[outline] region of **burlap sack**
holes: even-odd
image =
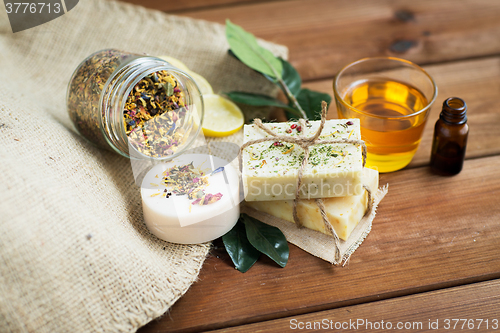
[[[239,89],[269,94],[270,85],[261,76],[228,56],[223,26],[216,24],[163,14],[120,3],[92,0],[82,0],[75,8],[60,18],[35,28],[12,34],[2,2],[0,12],[0,218],[0,332],[131,332],[163,313],[182,295],[196,279],[209,248],[209,244],[186,246],[170,244],[151,235],[143,224],[139,188],[135,185],[129,160],[93,146],[72,131],[65,103],[66,87],[74,69],[86,56],[100,49],[113,48],[134,52],[177,57],[209,80],[217,92]],[[267,44],[275,53],[285,57],[287,50],[283,47]]]

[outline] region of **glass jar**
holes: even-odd
[[[203,100],[199,89],[194,80],[186,73],[163,60],[155,57],[130,53],[111,49],[107,49],[95,53],[86,58],[78,67],[73,74],[68,87],[67,96],[67,106],[70,117],[78,132],[95,145],[112,150],[128,158],[145,159],[163,161],[170,160],[184,151],[193,143],[200,131],[204,112]]]

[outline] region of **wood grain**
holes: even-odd
[[[210,8],[235,5],[239,4],[250,3],[254,3],[258,1],[246,0],[166,0],[121,0],[121,1],[130,3],[140,5],[147,8],[164,11],[164,12],[171,13],[182,11],[189,11]]]
[[[349,1],[337,0],[311,0],[305,1],[296,0],[245,4],[235,7],[209,9],[183,14],[190,17],[222,23],[228,18],[259,37],[288,46],[292,64],[296,67],[304,80],[308,80],[333,77],[341,67],[352,61],[368,56],[387,55],[403,57],[420,64],[426,64],[496,54],[500,54],[500,1],[480,0],[463,0],[458,2],[454,0],[421,0],[417,1],[405,0],[353,0]]]
[[[347,267],[337,268],[292,246],[288,265],[283,270],[264,257],[244,275],[234,269],[227,255],[221,249],[215,250],[205,263],[197,282],[192,287],[171,309],[164,319],[152,323],[141,329],[141,333],[161,331],[175,332],[180,331],[192,332],[227,327],[297,315],[454,286],[496,278],[500,278],[500,231],[498,198],[500,194],[500,156],[467,160],[462,173],[453,177],[440,177],[432,174],[424,167],[381,175],[380,184],[390,183],[389,193],[380,205],[371,233],[360,248],[353,255]]]
[[[376,321],[382,319],[391,321],[440,319],[455,316],[498,319],[499,286],[500,270],[500,204],[500,103],[498,99],[500,86],[500,1],[482,0],[370,0],[300,0],[278,1],[218,0],[158,1],[124,0],[146,6],[195,18],[222,23],[228,18],[259,37],[288,46],[291,62],[299,71],[307,87],[332,94],[332,79],[340,68],[350,62],[366,56],[387,55],[402,57],[424,65],[438,83],[439,96],[430,116],[419,151],[408,169],[395,173],[381,175],[380,182],[390,184],[389,193],[381,204],[370,235],[352,257],[347,268],[337,268],[291,245],[289,264],[283,270],[267,258],[262,258],[244,275],[235,270],[220,241],[216,241],[197,282],[163,317],[142,328],[138,332],[194,332],[236,326],[231,331],[285,331],[292,316],[308,321],[326,317],[340,321],[358,317]],[[444,99],[453,96],[464,98],[469,107],[470,134],[465,167],[459,175],[447,178],[431,174],[427,168],[433,127]]]
[[[419,149],[409,167],[415,167],[429,164],[434,125],[438,118],[442,107],[442,103],[446,98],[455,96],[464,99],[468,106],[468,122],[470,130],[466,158],[475,158],[500,154],[500,101],[498,97],[500,90],[500,57],[496,56],[477,60],[461,61],[435,65],[423,66],[434,78],[438,87],[438,96],[429,116]],[[333,98],[332,86],[333,80],[329,79],[306,83],[305,87],[327,93]],[[337,118],[337,110],[334,102],[330,108],[328,116],[332,118]]]
[[[296,331],[300,327],[306,327],[300,332],[315,332],[322,330],[337,331],[343,327],[352,330],[366,330],[382,327],[388,331],[401,325],[403,331],[406,324],[407,331],[431,331],[435,328],[441,331],[452,331],[454,326],[456,331],[490,332],[500,328],[500,310],[498,306],[500,299],[498,292],[500,288],[500,279],[485,282],[386,300],[371,303],[312,313],[305,315],[264,322],[214,331],[220,333],[225,332],[229,333],[280,332]],[[380,328],[374,331],[382,331]],[[458,321],[452,319],[463,319]]]

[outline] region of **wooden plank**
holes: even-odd
[[[381,176],[381,184],[390,183],[389,193],[380,205],[371,233],[344,268],[335,267],[292,246],[288,265],[283,269],[278,267],[270,260],[263,258],[245,274],[235,270],[223,249],[216,249],[206,261],[197,282],[190,289],[161,320],[153,322],[139,331],[143,333],[161,331],[197,331],[216,329],[330,309],[470,283],[500,278],[500,206],[497,201],[500,194],[500,156],[467,160],[463,171],[455,177],[440,177],[432,174],[425,168],[415,168]]]
[[[468,106],[468,122],[470,129],[466,158],[475,158],[500,154],[500,101],[498,97],[500,89],[500,57],[496,56],[488,58],[427,66],[423,66],[434,78],[438,87],[438,96],[429,116],[419,149],[409,167],[423,166],[429,164],[434,125],[438,118],[441,111],[442,103],[446,98],[455,96],[464,99]],[[333,100],[333,93],[332,89],[333,79],[306,83],[304,86],[314,90],[322,91],[331,95]],[[328,115],[332,118],[337,118],[337,111],[333,102]]]
[[[352,61],[369,56],[389,55],[402,57],[423,64],[496,54],[500,53],[500,1],[484,0],[421,0],[417,1],[405,0],[353,0],[349,1],[337,0],[312,0],[304,1],[288,1],[245,4],[237,7],[210,9],[184,14],[190,17],[222,23],[228,18],[259,37],[288,46],[292,64],[296,66],[304,80],[333,77],[341,67]]]
[[[163,0],[121,0],[121,1],[143,6],[147,8],[159,10],[169,13],[175,12],[182,11],[198,10],[202,8],[209,8],[227,6],[255,2],[251,0],[176,0],[178,1],[171,0],[167,1]]]
[[[343,325],[346,330],[389,330],[401,327],[401,330],[422,331],[438,330],[443,331],[449,330],[483,332],[490,332],[500,329],[500,279],[485,282],[392,299],[382,301],[319,312],[293,317],[219,330],[212,332],[236,332],[240,333],[271,332],[283,332],[300,329],[301,332],[316,332],[320,330],[338,331]]]

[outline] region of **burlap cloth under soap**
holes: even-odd
[[[120,3],[91,0],[81,0],[77,6],[65,15],[41,26],[15,34],[11,32],[4,5],[0,0],[0,312],[0,332],[131,332],[164,313],[195,281],[211,244],[186,246],[170,244],[150,235],[143,222],[139,188],[135,186],[129,160],[91,145],[72,131],[65,103],[66,87],[73,71],[84,58],[97,50],[108,48],[155,55],[169,55],[181,59],[193,70],[206,77],[216,91],[242,90],[269,93],[270,86],[267,80],[229,56],[223,26],[216,24],[163,14]],[[275,53],[286,58],[287,48],[265,43]]]
[[[309,253],[333,264],[344,266],[348,261],[353,253],[361,244],[368,235],[371,230],[373,219],[375,218],[377,206],[386,194],[388,190],[388,185],[378,189],[373,197],[373,204],[370,212],[367,213],[353,230],[349,237],[346,241],[340,240],[339,251],[340,249],[340,262],[335,262],[335,256],[336,252],[334,239],[331,235],[327,235],[307,228],[297,228],[295,224],[254,209],[244,205],[241,211],[259,220],[279,228],[283,233],[288,241]]]

